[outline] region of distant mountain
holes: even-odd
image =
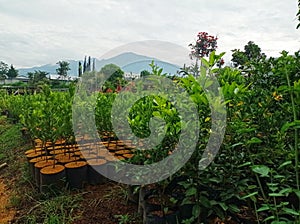
[[[165,62],[155,58],[151,58],[143,55],[139,55],[131,52],[128,52],[106,59],[99,60],[95,58],[96,64],[96,70],[98,71],[107,64],[116,64],[125,72],[139,73],[143,70],[147,70],[150,71],[151,69],[149,65],[153,60],[158,66],[163,68],[164,73],[168,73],[174,74],[179,68],[178,66]],[[45,71],[51,74],[56,74],[56,70],[59,66],[55,64],[48,64],[44,65],[30,68],[18,68],[19,75],[27,76],[27,72],[33,72],[37,70]],[[78,76],[78,65],[79,61],[83,62],[83,60],[65,60],[70,63],[71,70],[67,73],[72,76]]]
[[[148,65],[152,62],[152,58],[147,60],[134,62],[126,65],[120,68],[125,72],[130,72],[138,74],[142,71],[144,70],[151,71],[151,67]],[[158,60],[154,60],[155,64],[161,68],[163,68],[163,73],[172,74],[176,74],[179,69],[179,67],[175,65],[165,62]]]

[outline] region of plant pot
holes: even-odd
[[[87,178],[87,163],[83,161],[74,161],[76,162],[72,162],[65,164],[67,180],[70,188],[73,189],[82,189],[83,187],[83,185]]]
[[[179,212],[177,211],[170,211],[166,214],[164,215],[162,211],[158,210],[159,211],[153,211],[148,214],[144,217],[144,223],[147,224],[175,224],[180,223],[179,216]]]
[[[43,160],[52,158],[51,156],[47,156],[47,157],[43,155],[39,156],[33,158],[28,161],[29,163],[29,169],[31,174],[34,179],[35,176],[35,172],[34,165],[35,163]]]
[[[107,173],[106,169],[106,165],[105,165],[107,161],[103,159],[90,159],[92,160],[87,160],[88,166],[87,179],[89,184],[95,185],[100,184],[107,182],[107,179],[100,173],[98,172],[100,171],[103,173]]]
[[[153,211],[156,211],[161,210],[161,206],[159,202],[158,195],[154,194],[152,193],[154,192],[149,192],[149,193],[145,195],[144,199],[144,203],[143,208],[144,206],[144,212],[145,210],[146,214],[148,214]],[[155,199],[153,200],[150,199]],[[156,202],[153,202],[154,201]]]
[[[128,196],[128,200],[133,203],[138,204],[139,200],[139,191],[136,191],[137,186],[128,185],[127,188]]]
[[[41,169],[40,172],[40,191],[42,192],[46,192],[48,191],[50,185],[54,190],[61,190],[62,187],[64,187],[65,183],[66,174],[65,167],[61,165],[54,165],[56,166],[50,165],[52,166],[47,166]]]
[[[34,171],[35,177],[34,175],[35,182],[38,187],[40,186],[40,170],[45,167],[48,166],[53,166],[54,163],[56,163],[56,161],[52,159],[49,159],[49,157],[46,161],[46,159],[39,161],[34,164]]]
[[[193,210],[194,204],[186,204],[179,206],[179,215],[181,220],[183,220],[191,218],[193,216],[192,212]]]

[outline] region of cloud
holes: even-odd
[[[78,0],[29,0],[25,1],[11,0],[0,0],[0,59],[18,67],[29,66],[51,63],[65,59],[81,59],[87,54],[96,57],[100,57],[116,47],[136,41],[153,40],[159,40],[178,44],[185,48],[196,39],[196,34],[200,31],[206,31],[213,35],[219,35],[219,51],[227,51],[229,55],[231,49],[242,48],[250,39],[258,44],[266,54],[276,54],[284,49],[292,52],[299,49],[299,30],[295,30],[296,24],[297,2],[293,0],[278,1],[270,0],[255,0],[246,2],[242,0],[221,1],[195,0],[178,1],[180,0],[159,0],[90,0],[86,1]]]

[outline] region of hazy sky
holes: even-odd
[[[300,30],[296,30],[297,0],[231,0],[227,1],[215,0],[98,0],[0,0],[0,60],[17,67],[28,67],[56,62],[60,60],[73,59],[83,59],[84,55],[100,58],[109,51],[122,45],[137,41],[152,40],[167,41],[188,48],[188,44],[194,42],[199,31],[205,31],[212,35],[218,35],[219,52],[226,51],[229,59],[230,49],[241,48],[250,40],[258,44],[267,55],[277,56],[281,50],[286,50],[294,52],[300,49]]]

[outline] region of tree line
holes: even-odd
[[[11,64],[10,68],[6,62],[0,61],[0,81],[4,81],[4,85],[6,79],[12,80],[12,79],[16,78],[19,74],[18,70]],[[49,84],[49,80],[47,76],[49,75],[49,72],[38,70],[33,71],[35,72],[28,72],[27,75],[29,79],[29,85],[35,86],[36,85],[47,83]],[[56,73],[61,77],[67,77],[69,69],[71,71],[69,62],[65,61],[59,61],[58,63],[57,61],[58,68],[56,69]]]

